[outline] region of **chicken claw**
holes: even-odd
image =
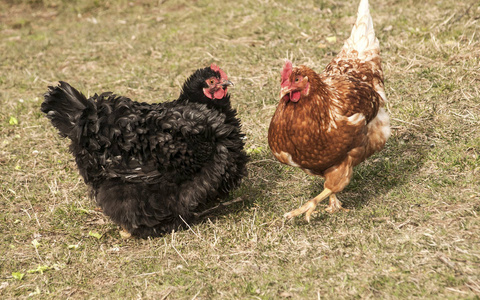
[[[310,216],[315,209],[316,208],[316,204],[312,201],[313,199],[303,205],[303,206],[288,213],[284,214],[284,216],[287,220],[302,214],[306,212],[306,219],[309,223],[310,219]]]
[[[311,215],[314,211],[318,203],[320,202],[329,196],[332,195],[332,191],[329,189],[325,188],[319,195],[309,201],[299,208],[285,214],[284,216],[286,219],[290,219],[294,217],[302,214],[306,212],[305,217],[306,221],[310,223],[310,217]]]
[[[342,205],[341,201],[339,201],[335,194],[331,194],[329,200],[329,206],[324,210],[326,211],[333,214],[334,213],[341,210],[347,212],[350,210],[342,207]]]
[[[121,226],[121,230],[119,230],[120,237],[123,239],[128,239],[132,237],[131,233],[126,230],[126,229]]]

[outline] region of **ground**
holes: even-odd
[[[299,218],[286,222],[282,216],[322,191],[322,180],[277,162],[269,151],[266,138],[269,122],[278,101],[280,73],[285,58],[321,71],[347,38],[355,19],[357,1],[237,1],[205,0],[192,1],[4,0],[0,2],[0,228],[0,298],[49,298],[260,299],[339,299],[364,298],[387,299],[421,298],[444,299],[477,299],[480,295],[480,41],[480,3],[474,0],[456,1],[371,0],[371,13],[382,50],[388,108],[392,123],[392,135],[384,150],[357,167],[352,182],[338,197],[350,211],[331,215],[322,211],[326,203],[321,203],[310,224]],[[231,91],[232,101],[242,121],[250,160],[248,177],[229,199],[243,199],[187,230],[148,240],[122,239],[118,227],[96,209],[67,149],[68,141],[61,139],[39,109],[46,87],[64,79],[88,95],[109,90],[144,102],[175,100],[183,82],[195,69],[217,63],[236,85]]]

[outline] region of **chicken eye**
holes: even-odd
[[[299,82],[299,78],[298,76],[295,80],[295,82]]]
[[[215,81],[212,79],[210,79],[209,82],[209,84],[214,84]]]

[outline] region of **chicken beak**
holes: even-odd
[[[228,80],[223,80],[221,84],[221,85],[224,89],[228,87],[229,86],[234,86],[234,83]]]
[[[280,99],[283,99],[283,97],[291,92],[291,89],[288,87],[282,87],[280,93]]]

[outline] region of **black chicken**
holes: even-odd
[[[91,187],[93,196],[105,214],[131,234],[142,238],[158,236],[176,230],[193,221],[196,210],[208,203],[225,197],[234,188],[238,186],[246,171],[247,156],[243,150],[244,144],[239,121],[236,117],[236,111],[231,108],[227,87],[232,84],[222,70],[213,64],[206,68],[197,70],[186,80],[179,98],[172,102],[153,104],[135,102],[128,98],[109,93],[96,94],[89,99],[65,82],[49,89],[40,110],[45,113],[62,136],[71,139],[70,150],[74,155],[80,173],[86,184]]]

